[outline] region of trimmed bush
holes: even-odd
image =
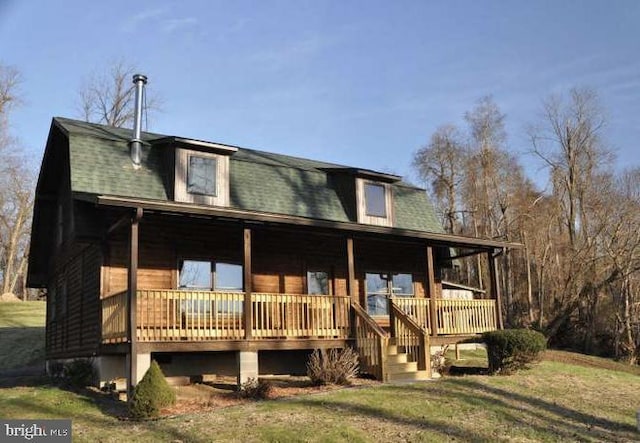
[[[72,387],[80,389],[94,384],[97,378],[97,372],[92,360],[90,359],[76,359],[64,364],[63,371],[62,371],[64,380]]]
[[[327,352],[326,350],[314,350],[307,363],[307,374],[314,385],[321,385],[332,384],[347,385],[351,383],[351,379],[357,376],[359,371],[358,354],[351,348],[346,348],[342,350],[332,349]]]
[[[538,360],[541,352],[545,350],[546,346],[546,337],[541,333],[533,330],[523,329],[509,329],[505,330],[492,331],[483,333],[483,339],[487,346],[488,359],[489,365],[489,373],[494,374],[504,374],[506,375],[518,370],[528,368],[530,364]]]
[[[250,378],[240,386],[239,393],[240,397],[253,399],[260,400],[267,399],[271,393],[273,389],[272,385],[269,381],[254,378]]]
[[[153,360],[149,368],[140,382],[136,385],[130,405],[130,412],[133,418],[137,419],[154,418],[159,416],[161,408],[167,407],[175,404],[176,399],[176,395],[174,391],[167,382],[158,364]]]

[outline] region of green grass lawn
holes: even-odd
[[[49,384],[46,378],[0,379],[0,387],[11,383],[11,387],[0,388],[0,417],[21,419],[36,418],[72,418],[74,442],[165,441],[199,442],[218,441],[268,441],[272,442],[333,441],[474,441],[478,442],[597,441],[639,441],[640,433],[636,430],[635,413],[640,407],[640,368],[632,368],[604,359],[550,350],[545,361],[528,371],[509,376],[483,376],[445,377],[437,381],[392,385],[377,385],[277,400],[250,403],[146,422],[134,422],[118,419],[126,413],[123,404],[95,392],[74,393]],[[44,338],[44,302],[0,303],[0,368],[22,366],[42,361]],[[486,353],[479,351],[462,351],[463,360],[456,362],[457,366],[486,366]]]
[[[13,368],[44,364],[45,318],[46,302],[33,301],[31,302],[0,302],[0,371]]]
[[[589,441],[640,441],[635,422],[635,412],[640,406],[640,380],[637,375],[611,369],[589,368],[556,361],[544,361],[531,370],[510,376],[480,376],[446,377],[438,381],[393,385],[382,385],[247,404],[141,423],[118,420],[114,415],[114,402],[96,399],[99,394],[77,394],[46,385],[25,386],[0,389],[0,418],[73,418],[74,441],[173,441],[194,442],[217,441],[371,441],[476,441],[480,442]]]

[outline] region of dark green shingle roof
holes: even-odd
[[[348,196],[340,181],[322,169],[335,168],[345,168],[344,166],[244,148],[239,149],[230,159],[230,206],[235,208],[336,221],[354,221],[355,195]],[[128,142],[131,136],[131,131],[62,118],[54,118],[55,122],[66,132],[69,140],[72,191],[83,193],[169,201],[162,149],[148,145],[143,148],[143,167],[134,171],[129,155]],[[395,182],[393,186],[395,221],[395,227],[430,232],[443,232],[426,195],[425,191],[403,182]],[[143,133],[143,140],[149,143],[167,136],[159,134]]]

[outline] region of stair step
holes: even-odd
[[[404,381],[415,381],[430,380],[427,370],[419,370],[421,371],[404,372],[392,373],[388,373],[389,381],[397,382]]]
[[[389,355],[387,357],[387,363],[390,364],[406,363],[407,361],[407,354],[405,353],[399,353],[401,354]]]
[[[390,374],[410,372],[414,372],[418,370],[417,362],[407,362],[403,363],[388,364],[388,370]]]
[[[398,349],[396,345],[391,345],[390,343],[387,347],[387,355],[394,355],[398,354]]]

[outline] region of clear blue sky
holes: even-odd
[[[640,164],[640,1],[164,1],[0,1],[0,61],[17,67],[23,75],[22,92],[25,104],[13,114],[13,128],[35,163],[39,162],[52,116],[78,117],[77,92],[85,77],[119,58],[131,62],[150,78],[148,86],[164,99],[163,112],[151,121],[152,131],[219,142],[410,175],[412,153],[426,142],[435,128],[444,123],[463,123],[462,116],[481,96],[491,94],[506,116],[510,147],[519,153],[530,149],[524,127],[538,119],[542,99],[552,93],[564,91],[573,86],[595,87],[608,111],[608,143],[618,151],[618,166]],[[536,173],[531,157],[524,159],[530,174]]]

